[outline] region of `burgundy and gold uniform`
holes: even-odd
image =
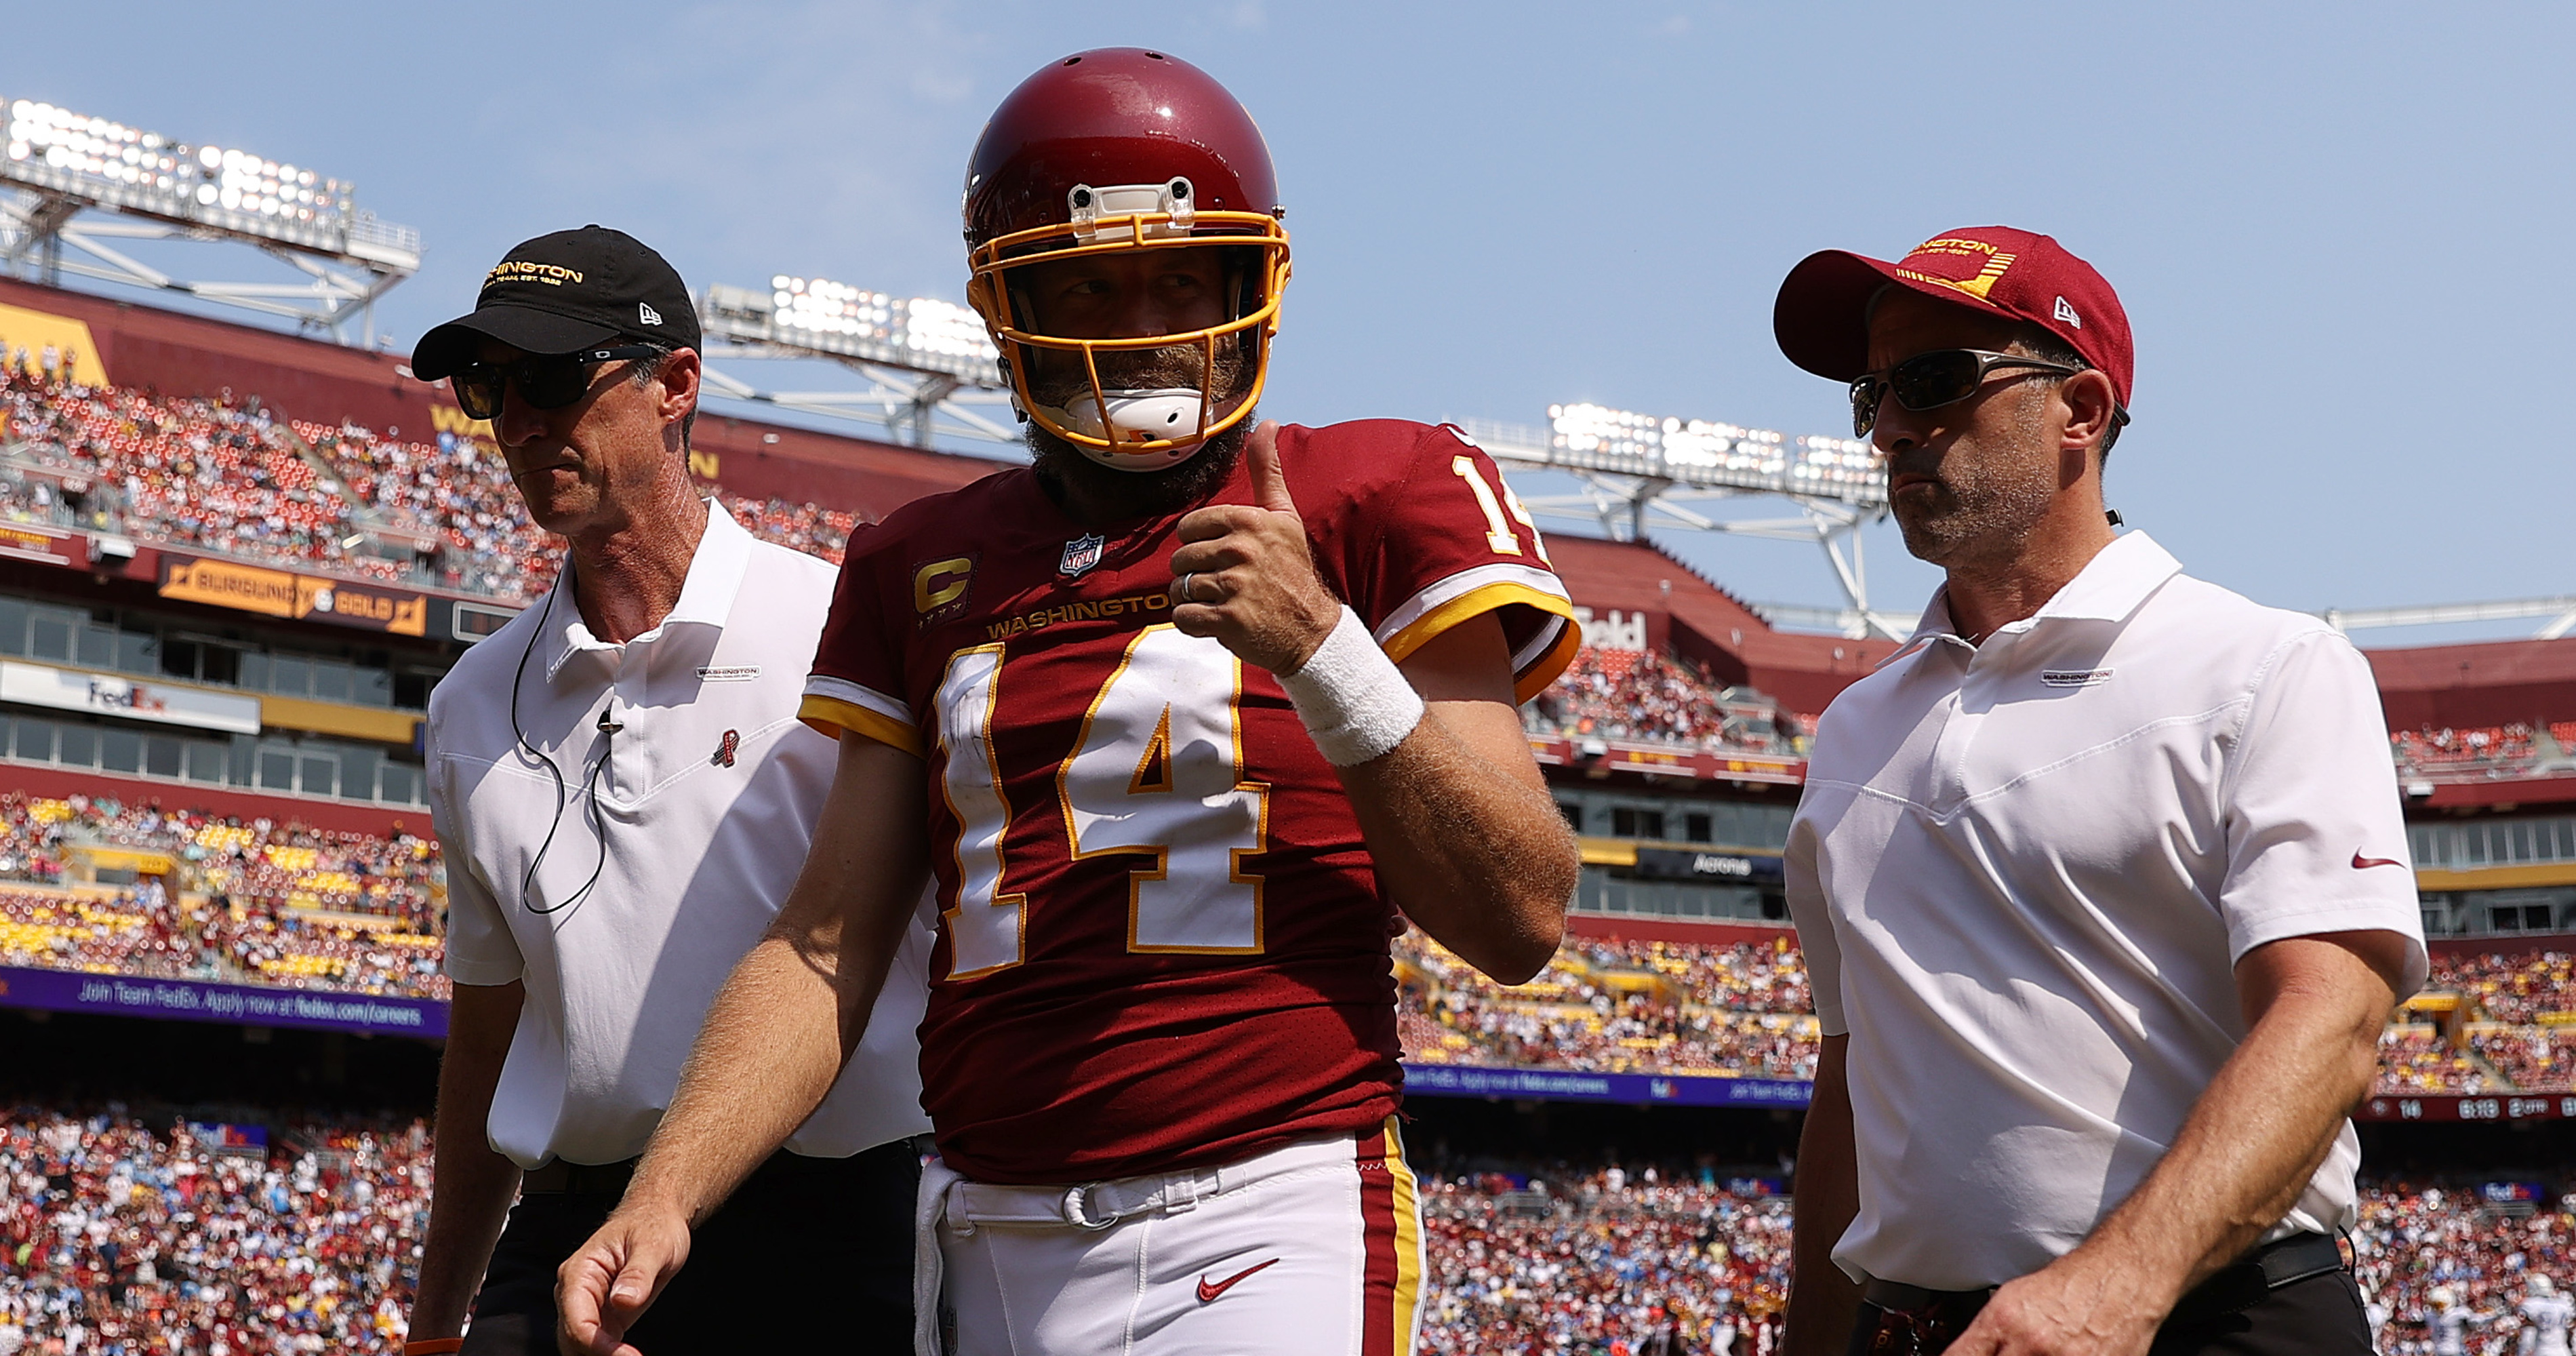
[[[909,505],[852,542],[801,713],[816,727],[877,739],[925,758],[929,834],[943,912],[921,1042],[924,1095],[947,1164],[977,1181],[1029,1184],[1094,1180],[1233,1162],[1308,1135],[1370,1131],[1395,1109],[1401,1085],[1388,940],[1401,923],[1381,890],[1347,796],[1271,675],[1168,623],[1178,513],[1096,536],[1061,513],[1025,468]],[[1521,700],[1554,679],[1580,641],[1540,537],[1488,458],[1451,430],[1394,420],[1280,430],[1277,447],[1324,583],[1348,603],[1398,662],[1445,629],[1491,611],[1503,620]],[[1210,502],[1251,502],[1242,467]]]

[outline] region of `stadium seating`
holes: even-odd
[[[1565,736],[1631,740],[1793,756],[1803,748],[1802,732],[1813,724],[1777,709],[1765,698],[1725,687],[1687,657],[1586,645],[1561,677],[1525,709],[1525,720],[1531,731]]]
[[[399,530],[436,539],[440,546],[430,583],[517,601],[540,591],[555,577],[561,546],[533,525],[502,464],[473,440],[442,435],[436,444],[400,440],[351,423],[332,426],[296,421],[291,427],[351,490],[353,496]]]
[[[2530,1214],[2483,1210],[2473,1190],[2456,1185],[2390,1180],[2365,1184],[2358,1227],[2352,1232],[2356,1276],[2376,1318],[2384,1316],[2377,1349],[2389,1353],[2429,1353],[2432,1349],[2422,1321],[2433,1285],[2450,1285],[2474,1320],[2470,1351],[2512,1351],[2520,1322],[2510,1313],[2531,1274],[2547,1274],[2565,1285],[2576,1257],[2569,1240],[2576,1235],[2576,1199],[2538,1202]]]
[[[2471,728],[2427,727],[2412,731],[2394,731],[2391,735],[2392,752],[2401,771],[2425,774],[2481,773],[2492,776],[2513,776],[2529,771],[2539,754],[2532,725],[2517,723],[2503,726]]]
[[[1783,945],[1568,940],[1549,967],[1527,985],[1499,986],[1417,932],[1397,942],[1398,973],[1406,994],[1399,1025],[1408,1059],[1424,1062],[1616,1072],[1692,1074],[1804,1079],[1814,1076],[1817,1031],[1796,952]]]
[[[1784,1197],[1736,1197],[1707,1180],[1661,1179],[1651,1166],[1634,1173],[1611,1165],[1550,1182],[1496,1172],[1427,1179],[1422,1192],[1430,1264],[1421,1351],[1438,1356],[1532,1352],[1734,1352],[1742,1356],[1772,1349],[1790,1278],[1790,1208]]]
[[[2422,1093],[2450,1093],[2467,1094],[2503,1090],[2503,1079],[2446,1041],[2430,1026],[2392,1024],[2383,1032],[2380,1043],[2379,1072],[2373,1088],[2374,1095],[2398,1095]]]
[[[81,1350],[244,1356],[282,1352],[391,1353],[398,1350],[432,1182],[430,1133],[419,1121],[283,1118],[259,1131],[144,1121],[119,1109],[22,1106],[0,1112],[0,1318],[0,1352],[41,1351],[54,1339]],[[1731,1192],[1708,1172],[1595,1162],[1521,1171],[1425,1172],[1421,1185],[1428,1255],[1422,1351],[1440,1356],[1519,1352],[1756,1353],[1772,1350],[1791,1277],[1791,1199]],[[2521,1215],[2479,1209],[2474,1192],[2448,1183],[2366,1182],[2354,1243],[2359,1281],[2387,1322],[2379,1350],[2422,1350],[2425,1292],[2436,1283],[2456,1287],[2488,1336],[2511,1341],[2510,1301],[2532,1271],[2567,1278],[2576,1219],[2562,1200]]]
[[[406,834],[384,837],[128,804],[105,798],[50,799],[0,793],[0,878],[55,888],[0,889],[0,963],[432,998],[447,997],[438,906],[442,871],[436,842]],[[173,862],[177,899],[154,877],[122,892],[64,889],[65,861],[86,846],[152,853]]]
[[[2485,1019],[2517,1026],[2542,1021],[2546,1013],[2566,1013],[2576,1017],[2576,957],[2560,952],[2546,951],[2512,956],[2497,953],[2436,957],[2427,988],[2436,991],[2455,991],[2474,1004]]]
[[[396,579],[404,568],[394,561],[352,554],[344,544],[358,524],[350,505],[334,486],[323,481],[278,424],[256,408],[207,399],[162,397],[118,387],[59,383],[0,368],[0,451],[42,472],[48,518],[64,524],[113,528],[136,537],[284,564],[319,566],[361,578]],[[12,506],[30,514],[37,507],[35,482],[20,471]]]
[[[110,1109],[78,1115],[24,1106],[0,1113],[0,1249],[0,1352],[188,1353],[192,1356],[398,1352],[419,1240],[425,1235],[431,1183],[430,1138],[426,1124],[289,1123],[267,1149],[242,1149],[181,1123],[153,1126]]]

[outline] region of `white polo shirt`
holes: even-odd
[[[2246,1034],[2232,966],[2251,949],[2285,937],[2360,929],[2404,934],[2412,951],[2401,997],[2426,973],[2415,885],[2382,713],[2369,667],[2345,639],[2312,617],[2266,608],[2192,577],[2142,532],[2118,538],[2037,613],[1972,647],[1955,633],[1938,594],[1910,643],[1836,700],[1822,718],[1786,856],[1788,892],[1825,1033],[1847,1035],[1860,1210],[1833,1255],[1846,1272],[1944,1290],[1999,1285],[2065,1254],[2137,1187],[2174,1139],[2193,1103]],[[2351,1225],[2357,1143],[2349,1123],[2279,1232]]]
[[[494,1099],[488,1130],[493,1147],[527,1168],[557,1156],[578,1163],[607,1163],[639,1155],[677,1087],[682,1065],[719,986],[773,918],[797,876],[837,762],[837,746],[795,718],[837,575],[829,563],[754,539],[715,503],[676,605],[660,626],[620,646],[595,639],[568,595],[538,602],[466,654],[433,693],[426,735],[430,804],[449,868],[448,973],[462,985],[525,981],[526,998]],[[926,906],[906,936],[860,1045],[826,1101],[786,1144],[800,1154],[840,1157],[930,1129],[919,1102],[917,1027],[925,1005],[931,918]],[[509,705],[515,680],[525,739],[561,767],[565,790],[560,814],[554,778],[516,742]],[[595,782],[606,857],[582,785],[606,751]],[[522,885],[550,830],[554,839],[524,896]],[[595,728],[603,713],[624,726],[610,739]]]

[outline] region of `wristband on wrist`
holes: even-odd
[[[1325,760],[1340,768],[1368,762],[1392,750],[1418,726],[1427,708],[1419,695],[1349,606],[1343,606],[1339,622],[1297,671],[1277,677]]]
[[[402,1356],[447,1356],[460,1351],[463,1343],[463,1337],[428,1339],[405,1342],[402,1348]]]

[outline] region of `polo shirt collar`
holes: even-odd
[[[2019,628],[2026,629],[2050,620],[2091,620],[2117,622],[2126,619],[2158,589],[2182,569],[2179,561],[2142,531],[2132,531],[2116,538]],[[1948,609],[1946,584],[1935,591],[1908,642],[1879,663],[1886,666],[1936,640],[1946,638],[1966,643],[1959,635]]]
[[[657,638],[673,625],[697,625],[722,630],[740,586],[748,563],[753,539],[717,500],[707,498],[708,521],[684,579],[682,593],[661,624],[634,639],[639,643]],[[562,618],[554,632],[557,642],[546,672],[549,682],[576,653],[608,651],[623,648],[596,638],[569,599],[559,610]],[[564,593],[571,576],[572,563],[568,555],[553,592]]]

